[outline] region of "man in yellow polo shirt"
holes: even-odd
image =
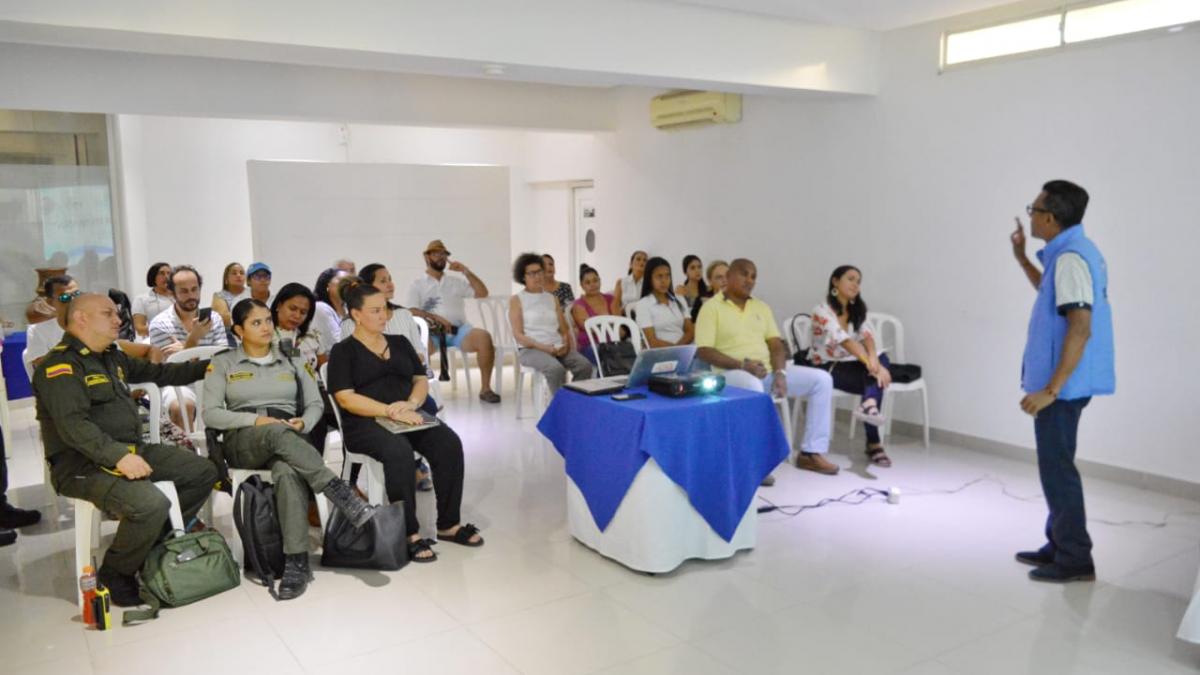
[[[800,455],[796,467],[828,475],[837,474],[839,467],[826,459],[830,436],[830,414],[833,388],[832,379],[826,371],[792,364],[770,308],[766,303],[751,297],[757,278],[756,266],[749,259],[739,258],[731,262],[727,275],[726,288],[703,305],[697,319],[695,337],[698,357],[724,373],[728,385],[758,391],[769,391],[775,397],[789,396],[808,399],[808,406]]]

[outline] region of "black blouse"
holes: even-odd
[[[327,387],[331,395],[349,389],[354,392],[385,404],[406,400],[412,393],[414,376],[424,376],[426,372],[410,342],[404,336],[384,334],[388,347],[388,357],[385,361],[355,338],[350,337],[334,345],[330,353],[327,376]],[[374,425],[373,418],[359,416],[344,410],[342,417],[346,432],[360,432],[367,424]]]

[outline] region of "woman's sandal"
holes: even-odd
[[[452,535],[438,535],[438,542],[445,541],[469,547],[479,547],[484,544],[484,540],[480,538],[476,541],[472,541],[471,538],[479,533],[479,528],[469,522],[460,526],[456,532]]]
[[[418,563],[427,563],[437,561],[437,555],[431,547],[432,541],[427,539],[417,539],[419,540],[407,542],[407,547],[409,560]],[[427,551],[431,554],[428,556],[418,556],[422,553]]]
[[[881,467],[887,468],[892,466],[892,462],[890,458],[882,447],[877,448],[866,448],[866,454],[868,459],[871,463]]]
[[[880,412],[879,407],[871,400],[862,404],[853,410],[852,416],[864,422],[873,426],[880,426],[884,425],[886,421]]]

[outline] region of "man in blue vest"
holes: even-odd
[[[1016,554],[1017,561],[1037,567],[1028,574],[1032,580],[1052,582],[1091,581],[1096,577],[1087,527],[1081,479],[1074,462],[1079,419],[1092,396],[1113,394],[1115,385],[1111,308],[1107,297],[1107,266],[1097,247],[1085,235],[1082,221],[1089,197],[1085,189],[1065,180],[1047,182],[1033,204],[1027,207],[1032,235],[1048,243],[1037,255],[1043,270],[1039,270],[1025,255],[1025,234],[1020,218],[1011,237],[1013,252],[1037,294],[1030,320],[1023,361],[1021,410],[1033,416],[1040,478],[1049,510],[1046,531],[1047,543],[1036,551],[1023,551]]]

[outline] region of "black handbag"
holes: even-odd
[[[605,376],[628,375],[632,370],[637,357],[636,350],[631,342],[623,340],[619,342],[607,342],[596,345],[599,363]]]
[[[332,514],[325,530],[321,562],[322,566],[391,571],[399,570],[408,563],[408,552],[403,501],[383,506],[377,506],[373,517],[360,528],[356,528],[336,509]]]
[[[921,366],[914,364],[890,364],[888,369],[892,377],[892,381],[896,383],[910,383],[920,379],[922,376],[922,371]]]

